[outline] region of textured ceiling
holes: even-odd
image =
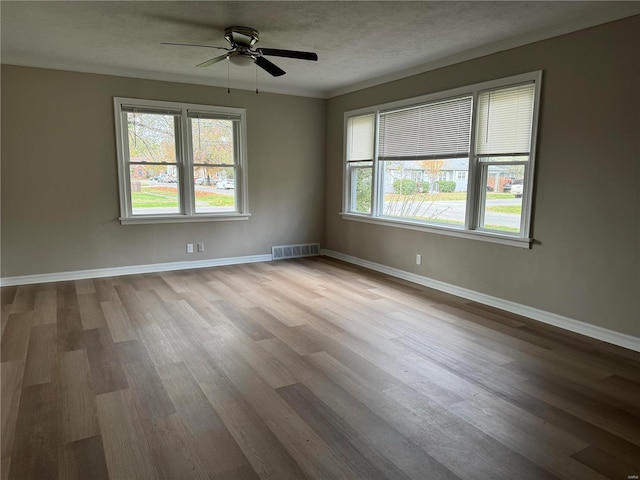
[[[259,88],[264,91],[326,97],[400,77],[640,13],[640,2],[554,2],[502,2],[362,1],[329,2],[268,1],[240,2],[151,2],[1,1],[1,57],[3,63],[92,72],[220,86],[227,86],[227,62],[222,62],[207,68],[194,68],[197,64],[220,54],[215,49],[163,46],[159,42],[177,42],[227,46],[223,38],[224,27],[232,25],[250,26],[261,32],[258,46],[318,52],[319,62],[268,57],[288,73],[280,78],[272,78],[260,69],[258,76]],[[255,66],[242,67],[231,64],[229,68],[231,88],[255,89],[256,71]]]

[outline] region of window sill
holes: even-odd
[[[422,223],[399,220],[388,218],[373,217],[345,212],[339,213],[343,219],[348,220],[379,225],[412,230],[445,235],[476,240],[529,249],[533,241],[531,238],[523,238],[491,232],[479,231],[471,231],[460,229],[453,227],[443,227],[432,225],[426,225]]]
[[[150,224],[173,223],[188,223],[205,222],[228,221],[248,220],[251,214],[232,214],[220,215],[193,215],[189,216],[185,215],[170,215],[154,216],[150,215],[146,216],[120,217],[119,220],[122,225]]]

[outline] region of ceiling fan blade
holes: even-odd
[[[211,59],[196,65],[196,67],[207,67],[219,62],[227,58],[227,54],[224,54],[217,57],[215,57]]]
[[[263,57],[259,57],[255,59],[255,64],[262,68],[270,74],[275,77],[277,77],[285,74],[286,72],[268,60]]]
[[[184,46],[210,48],[222,50],[230,50],[230,49],[222,47],[206,45],[196,44],[177,43],[167,42],[161,42],[162,45]]]
[[[307,60],[316,61],[318,60],[318,54],[311,52],[296,51],[290,50],[277,49],[265,48],[258,48],[257,51],[263,55],[285,57],[290,58]]]

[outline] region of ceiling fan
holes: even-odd
[[[224,38],[230,44],[230,48],[214,46],[193,44],[162,42],[163,45],[170,45],[212,48],[226,51],[226,53],[208,60],[196,65],[196,67],[207,67],[215,64],[222,60],[227,59],[233,63],[242,64],[254,63],[276,78],[287,73],[276,65],[264,57],[271,56],[317,61],[318,57],[316,53],[300,51],[266,48],[255,48],[256,43],[259,41],[259,32],[253,28],[238,26],[225,27]]]

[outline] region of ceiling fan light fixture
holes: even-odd
[[[233,53],[228,56],[228,60],[233,64],[239,66],[249,66],[254,63],[254,59],[251,55],[236,54],[234,55]]]

